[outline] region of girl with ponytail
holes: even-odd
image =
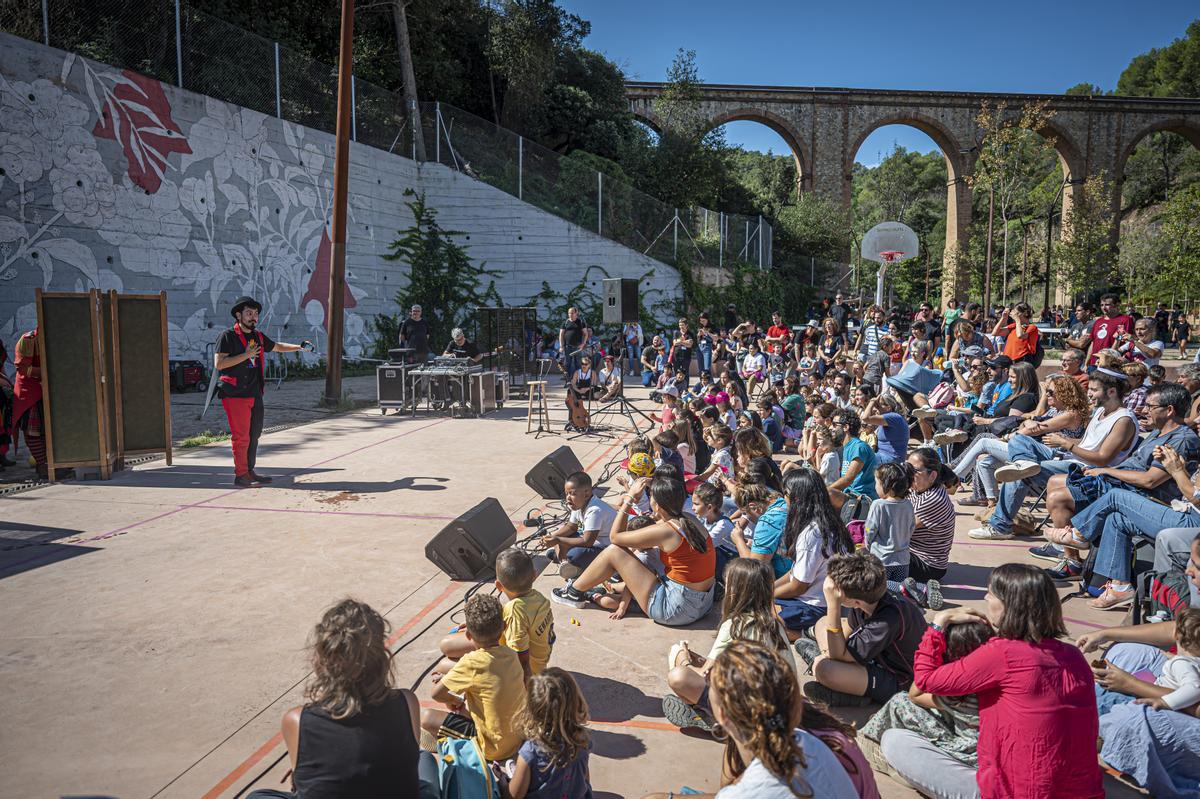
[[[715,549],[705,528],[692,514],[683,512],[687,495],[682,480],[658,476],[636,481],[622,497],[610,534],[610,543],[578,577],[552,592],[552,601],[578,608],[585,607],[593,598],[594,590],[616,573],[647,616],[658,623],[670,626],[687,625],[703,617],[712,608],[716,568]],[[633,531],[626,530],[630,509],[649,485],[651,515],[656,523]],[[665,580],[660,581],[658,575],[632,554],[631,549],[657,549],[665,571]]]
[[[858,793],[837,757],[821,740],[801,728],[803,701],[794,670],[772,649],[752,641],[736,640],[717,657],[711,673],[710,699],[714,715],[726,737],[721,790],[716,794],[719,799],[786,799],[814,797],[825,799],[857,799]]]

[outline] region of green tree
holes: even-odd
[[[1110,235],[1112,222],[1112,212],[1108,201],[1110,187],[1105,175],[1092,175],[1085,180],[1072,207],[1064,214],[1062,239],[1055,244],[1054,253],[1058,284],[1072,294],[1079,294],[1101,286],[1110,286],[1115,282],[1112,268]]]
[[[422,305],[429,328],[431,347],[437,347],[450,340],[450,332],[455,327],[465,325],[473,309],[479,306],[504,305],[495,287],[495,278],[501,276],[501,272],[487,268],[485,263],[475,264],[464,246],[457,241],[462,232],[443,229],[437,221],[437,212],[426,203],[424,194],[418,195],[410,189],[404,195],[412,198],[405,203],[414,217],[412,225],[400,231],[397,239],[390,244],[385,260],[399,262],[408,266],[408,285],[395,293],[395,302],[402,309],[418,304]],[[378,315],[375,322],[377,331],[389,330],[399,322],[393,317]]]
[[[1161,233],[1166,245],[1159,280],[1158,298],[1163,299],[1168,291],[1172,297],[1181,294],[1193,297],[1200,293],[1200,185],[1193,184],[1186,189],[1176,192],[1167,203],[1162,216]]]

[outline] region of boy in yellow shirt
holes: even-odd
[[[432,698],[446,706],[448,710],[422,709],[421,727],[436,737],[451,737],[476,740],[484,760],[506,760],[516,754],[524,739],[514,720],[525,704],[526,694],[521,663],[512,649],[499,643],[505,627],[500,602],[493,596],[474,595],[466,603],[466,638],[474,648],[462,656],[434,687]]]
[[[555,638],[551,605],[543,594],[532,588],[536,573],[532,559],[526,552],[514,547],[501,552],[495,561],[496,586],[508,600],[503,607],[504,632],[500,640],[517,653],[525,679],[542,671],[547,665]],[[438,645],[445,657],[434,670],[434,675],[447,673],[461,657],[472,650],[475,646],[461,630],[444,638]]]

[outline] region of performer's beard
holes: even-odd
[[[257,320],[250,320],[248,321],[240,321],[239,323],[243,329],[249,332],[253,332],[256,328],[257,324]]]

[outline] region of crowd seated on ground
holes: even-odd
[[[1046,345],[1029,306],[921,308],[911,319],[872,305],[859,314],[841,294],[813,311],[814,324],[790,327],[779,312],[762,326],[728,308],[723,329],[704,315],[648,337],[627,326],[622,342],[639,346],[623,367],[612,357],[594,380],[584,359],[571,385],[606,391],[627,377],[655,390],[654,430],[629,442],[620,473],[602,498],[586,471],[570,475],[565,486],[566,521],[529,542],[557,584],[545,595],[534,587],[535,559],[517,547],[497,556],[495,597],[477,591],[466,603],[464,628],[443,640],[430,691],[437,708],[419,710],[411,693],[392,689],[382,618],[351,600],[329,610],[314,634],[314,687],[283,722],[299,794],[316,781],[339,786],[322,796],[418,795],[456,769],[485,796],[590,797],[588,706],[570,674],[555,667],[554,604],[602,610],[619,625],[637,617],[690,631],[666,651],[662,713],[673,725],[723,737],[725,758],[694,766],[721,783],[718,797],[876,797],[883,774],[934,797],[1102,797],[1104,767],[1157,796],[1196,796],[1200,779],[1200,470],[1200,364],[1172,373],[1159,362],[1179,331],[1117,312],[1120,298],[1105,294],[1096,317],[1087,302],[1045,315],[1064,328],[1061,364],[1044,363]],[[946,604],[942,581],[965,557],[953,549],[957,504],[980,509],[971,540],[1046,539],[1015,561],[990,570],[982,610]],[[1077,579],[1097,611],[1137,608],[1144,620],[1067,638],[1059,589]],[[835,716],[843,706],[874,708],[858,728]],[[384,753],[383,734],[401,743]]]

